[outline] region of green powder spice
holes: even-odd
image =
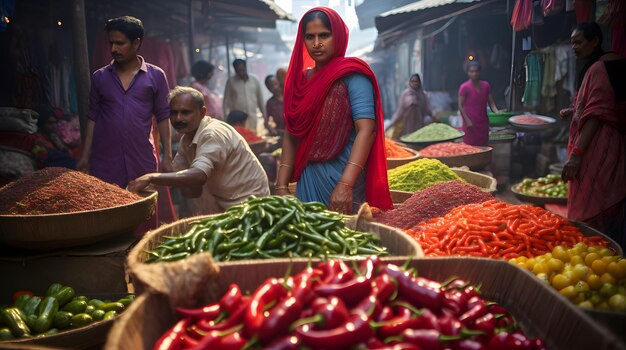
[[[410,134],[401,137],[400,141],[419,142],[426,142],[452,139],[461,136],[461,132],[446,124],[440,123],[434,123],[423,127],[420,129]]]
[[[434,159],[423,158],[406,164],[388,171],[389,189],[410,192],[418,192],[436,183],[447,181],[456,180],[464,181],[454,172],[447,166],[438,160]]]

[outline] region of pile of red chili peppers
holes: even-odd
[[[153,349],[268,349],[272,350],[309,348],[316,349],[347,349],[353,347],[372,349],[455,349],[546,349],[542,339],[526,337],[508,312],[498,304],[484,300],[479,293],[479,289],[458,278],[452,278],[442,284],[416,275],[416,271],[385,263],[374,257],[362,262],[352,270],[345,262],[334,260],[321,263],[314,268],[310,267],[291,277],[268,279],[249,296],[244,296],[237,284],[232,284],[227,292],[218,302],[196,309],[176,309],[182,318],[156,342]]]

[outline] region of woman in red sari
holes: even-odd
[[[602,32],[596,23],[583,23],[572,33],[571,40],[575,55],[584,61],[583,68],[579,75],[579,88],[575,99],[568,148],[569,160],[565,163],[562,175],[564,180],[569,181],[568,219],[585,222],[609,235],[625,249],[626,213],[626,91],[625,84],[626,62],[613,53],[606,53],[601,50]]]
[[[348,40],[348,28],[334,9],[319,6],[308,11],[301,20],[285,83],[284,108],[286,130],[277,179],[276,194],[289,195],[288,185],[289,181],[297,181],[296,197],[304,201],[319,201],[325,203],[330,210],[346,213],[354,212],[362,202],[366,201],[371,205],[385,209],[392,208],[387,179],[382,111],[377,81],[369,66],[359,58],[344,58]]]

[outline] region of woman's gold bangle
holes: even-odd
[[[358,167],[363,171],[364,170],[364,166],[360,165],[360,164],[350,161],[349,161],[346,163],[354,165]]]
[[[287,186],[275,186],[275,190],[280,190],[287,189],[288,191],[289,187]]]
[[[345,186],[351,189],[353,189],[353,186],[345,182],[339,181],[338,180],[337,184],[340,184]]]
[[[292,165],[280,163],[279,165],[279,169],[281,167],[292,167]]]

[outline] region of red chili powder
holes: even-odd
[[[414,194],[401,205],[398,208],[384,212],[373,211],[374,220],[381,223],[403,229],[409,229],[419,224],[432,218],[441,217],[457,206],[473,203],[480,203],[494,198],[491,195],[482,191],[479,187],[463,182],[456,180],[438,183]]]
[[[107,183],[97,178],[78,171],[57,167],[48,167],[24,176],[17,180],[0,188],[0,215],[34,215],[64,213],[101,209],[133,203],[143,198],[142,197],[112,184]]]

